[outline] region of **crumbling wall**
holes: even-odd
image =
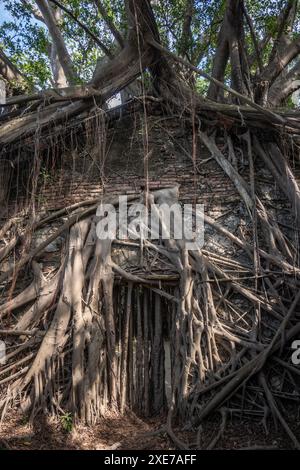
[[[178,117],[168,117],[159,113],[148,115],[146,120],[142,113],[121,116],[109,127],[103,120],[99,123],[97,118],[89,120],[86,126],[86,144],[80,147],[80,135],[73,146],[67,145],[57,159],[58,165],[42,163],[40,180],[35,200],[38,211],[52,211],[91,198],[140,194],[147,184],[150,191],[168,187],[179,186],[179,202],[184,203],[195,203],[204,204],[205,213],[234,233],[247,240],[248,234],[249,215],[232,181],[228,178],[207,149],[193,133],[193,129]],[[273,216],[285,225],[293,225],[293,221],[288,218],[286,209],[288,204],[282,193],[274,184],[273,178],[261,161],[255,160],[255,183],[260,189],[260,197]],[[220,254],[231,253],[231,242],[206,226],[205,235],[206,247]],[[245,179],[249,183],[249,163],[246,156],[247,152],[238,151],[243,142],[237,142],[236,156],[238,161],[233,162]],[[11,213],[18,207],[26,205],[28,194],[23,187],[23,194],[18,187],[18,193],[10,199]],[[226,154],[226,142],[217,140],[219,146]],[[238,257],[236,249],[232,256]]]

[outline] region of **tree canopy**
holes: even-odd
[[[298,58],[300,50],[300,10],[298,0],[281,1],[267,0],[259,1],[214,0],[208,1],[186,0],[155,0],[151,3],[160,40],[164,47],[238,91],[249,96],[257,102],[273,106],[294,105],[290,97],[300,86],[300,62]],[[0,28],[1,56],[6,57],[26,80],[29,86],[41,89],[87,83],[92,79],[96,66],[112,59],[125,45],[129,27],[126,12],[126,1],[118,0],[73,0],[69,1],[63,0],[1,0],[1,7],[6,14]],[[214,100],[228,101],[219,87],[198,76],[195,84],[198,91]],[[4,72],[8,68],[2,67],[2,76],[10,81],[11,77]]]

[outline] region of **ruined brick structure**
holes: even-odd
[[[233,184],[214,160],[207,149],[196,139],[193,157],[193,132],[180,121],[180,117],[166,118],[159,116],[147,116],[147,132],[144,128],[143,113],[132,116],[125,116],[114,122],[113,128],[107,130],[106,141],[97,145],[97,142],[85,150],[78,152],[74,149],[63,152],[59,164],[45,169],[37,197],[37,203],[42,209],[54,210],[70,204],[102,195],[137,194],[145,187],[147,170],[150,190],[180,185],[180,202],[185,203],[197,202],[205,204],[206,210],[217,217],[228,210],[232,203],[240,204],[240,198]],[[24,192],[18,192],[18,204],[27,199]],[[10,203],[13,207],[16,203],[16,196],[12,194]],[[146,145],[148,145],[149,157],[145,159]],[[148,133],[148,142],[144,142],[146,133]]]

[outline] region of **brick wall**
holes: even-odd
[[[145,184],[147,170],[150,190],[180,185],[180,202],[193,202],[204,203],[207,213],[217,217],[229,211],[232,207],[240,204],[240,198],[233,184],[203,146],[197,140],[194,158],[192,153],[193,143],[192,130],[179,118],[169,118],[162,115],[148,116],[146,129],[143,115],[139,113],[132,116],[126,116],[114,122],[110,129],[103,130],[103,125],[96,126],[89,124],[88,137],[83,146],[76,145],[77,150],[71,148],[62,152],[60,164],[51,170],[45,168],[36,197],[38,208],[53,210],[87,199],[95,198],[103,194],[110,196],[140,193]],[[264,197],[281,202],[282,195],[275,189],[272,177],[263,169],[259,170],[260,163],[256,161],[257,181],[263,179]],[[239,170],[248,181],[248,164],[243,157],[239,163]],[[22,196],[19,190],[18,201],[12,198],[11,205],[21,204]]]
[[[148,158],[145,158],[146,152],[144,144],[145,135],[142,116],[125,118],[115,123],[112,129],[107,129],[106,140],[105,144],[99,143],[97,138],[80,152],[70,151],[63,154],[62,163],[42,181],[38,196],[38,203],[45,208],[52,210],[77,202],[103,195],[139,194],[145,185],[147,170],[148,174],[149,189],[153,190],[165,187],[180,186],[180,201],[185,202],[193,202],[204,203],[212,211],[226,211],[226,207],[234,201],[238,201],[239,197],[233,185],[216,163],[210,156],[209,152],[198,142],[194,161],[192,155],[192,134],[191,130],[184,128],[180,120],[176,119],[161,120],[156,117],[149,117],[148,122]]]

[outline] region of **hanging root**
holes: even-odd
[[[217,446],[224,433],[228,414],[258,417],[265,421],[270,414],[281,424],[297,449],[299,443],[281,411],[284,402],[299,398],[299,371],[289,364],[286,355],[290,342],[300,333],[299,316],[299,267],[293,243],[274,220],[269,217],[267,208],[255,192],[253,172],[250,186],[226,157],[207,134],[201,133],[200,137],[235,186],[245,205],[249,222],[253,227],[253,236],[246,238],[230,231],[205,214],[204,221],[212,231],[227,239],[233,248],[243,253],[243,262],[233,259],[207,248],[189,251],[186,240],[162,239],[157,243],[146,240],[141,243],[119,240],[99,240],[96,235],[96,201],[87,201],[59,211],[34,224],[32,238],[36,230],[56,221],[61,222],[54,233],[40,244],[18,254],[14,267],[2,272],[0,279],[5,298],[0,306],[1,336],[9,346],[6,363],[0,370],[1,401],[0,406],[2,419],[14,403],[31,413],[32,420],[40,410],[57,414],[69,410],[76,421],[83,420],[91,425],[108,412],[123,413],[130,409],[146,416],[169,411],[165,431],[180,449],[191,447],[176,436],[173,426],[183,422],[189,428],[198,429],[197,446],[200,446],[201,429],[205,420],[218,410],[221,414],[220,430],[206,447],[210,449]],[[59,259],[47,275],[39,263],[47,246],[61,235],[64,240]],[[147,195],[158,215],[161,227],[168,231],[167,225],[157,207],[162,201],[170,205],[178,200],[178,187]],[[141,266],[119,264],[119,246],[137,251]],[[298,215],[298,195],[294,183],[287,192],[297,219]],[[25,271],[32,275],[22,291],[13,296],[14,290]],[[3,256],[8,260],[16,243],[14,234]],[[256,150],[261,156],[264,151],[256,141]],[[11,225],[6,224],[1,231],[9,233]],[[286,178],[292,179],[284,161]],[[276,169],[269,168],[278,177],[278,161]],[[275,382],[282,380],[278,389]]]

